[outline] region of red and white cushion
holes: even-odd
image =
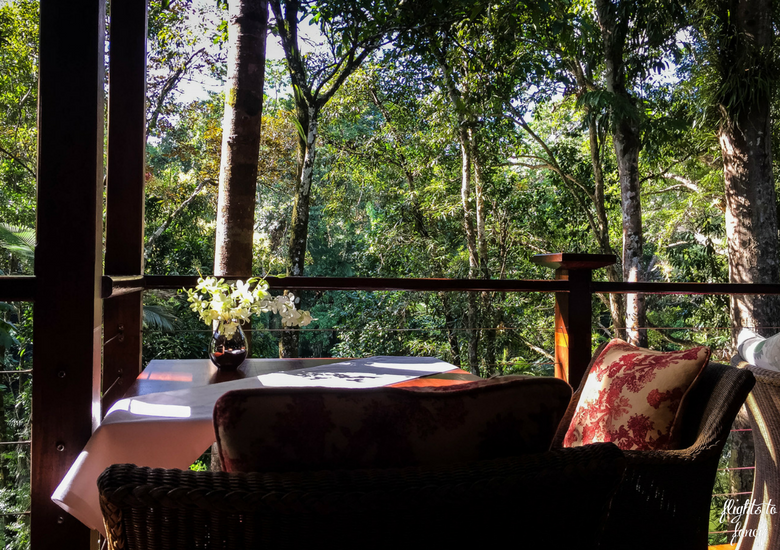
[[[636,347],[616,338],[608,344],[594,361],[582,391],[579,402],[564,440],[564,446],[573,447],[596,442],[612,442],[624,450],[655,450],[672,448],[675,441],[675,425],[684,398],[707,362],[711,351],[702,346],[683,351],[661,352]]]

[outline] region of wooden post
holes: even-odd
[[[34,342],[31,492],[31,544],[36,550],[68,548],[88,548],[91,538],[90,530],[53,503],[50,496],[81,451],[97,424],[100,412],[102,225],[103,136],[104,98],[103,92],[105,0],[40,0],[40,44],[38,126],[38,165],[37,242],[35,258],[36,298],[34,309]]]
[[[111,0],[110,25],[108,127],[108,150],[105,271],[109,275],[142,275],[143,269],[144,199],[145,163],[145,109],[147,6],[146,0]],[[129,388],[141,370],[142,291],[107,299],[104,304],[104,336],[103,409],[104,413]]]
[[[569,292],[556,292],[555,317],[555,376],[566,381],[576,389],[580,384],[591,358],[592,310],[590,285],[592,278],[592,270],[616,263],[615,255],[564,253],[534,255],[533,259],[534,263],[555,269],[555,280],[569,280]]]

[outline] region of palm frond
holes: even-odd
[[[174,332],[174,323],[177,319],[174,315],[163,306],[157,305],[145,305],[143,308],[143,324],[144,328],[150,328],[157,329],[163,332]]]
[[[0,247],[16,255],[22,259],[32,261],[34,258],[35,242],[36,238],[34,229],[26,227],[15,226],[4,223],[0,223]]]

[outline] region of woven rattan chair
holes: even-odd
[[[613,499],[601,546],[606,549],[655,550],[702,550],[707,548],[708,522],[712,491],[720,455],[735,417],[754,384],[754,377],[750,372],[721,364],[709,363],[688,396],[682,420],[680,449],[664,451],[624,451],[627,465],[624,478]],[[560,447],[579,400],[582,385],[574,395],[554,441],[553,448]]]
[[[131,465],[112,465],[100,476],[97,486],[111,550],[296,548],[372,549],[377,548],[501,548],[512,540],[514,545],[555,549],[593,549],[605,519],[609,501],[624,471],[623,453],[612,444],[599,444],[573,449],[562,449],[539,454],[466,463],[388,469],[274,473],[248,473],[202,472],[141,468]]]
[[[776,507],[780,502],[780,473],[777,462],[777,449],[780,449],[780,372],[764,369],[740,360],[738,355],[732,363],[753,373],[756,380],[756,384],[746,402],[754,442],[756,466],[751,500],[758,505],[767,504],[771,501]],[[763,513],[747,515],[741,521],[740,530],[744,529],[737,550],[770,550],[780,548],[780,514],[768,508]]]

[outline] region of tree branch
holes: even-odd
[[[302,59],[298,42],[298,24],[297,17],[300,4],[298,0],[286,2],[286,12],[282,12],[280,0],[270,0],[269,4],[276,20],[276,26],[285,54],[292,83],[299,91],[307,105],[312,105],[313,101],[311,90],[307,83],[306,70]]]
[[[31,174],[33,178],[37,179],[36,172],[18,157],[12,153],[1,146],[0,147],[0,153],[2,153],[13,160],[17,163],[29,173]]]
[[[659,194],[676,190],[686,190],[694,192],[701,192],[700,187],[696,183],[681,176],[675,176],[671,175],[669,176],[660,176],[660,179],[669,179],[682,182],[681,183],[667,187],[663,189],[654,191],[648,191],[644,193],[648,195]]]
[[[204,179],[196,188],[188,198],[179,205],[155,231],[148,240],[145,248],[147,253],[151,250],[155,242],[164,232],[170,225],[175,217],[194,199],[207,184],[214,184],[214,181],[210,179]]]
[[[640,183],[653,179],[671,177],[666,175],[676,166],[681,164],[693,156],[689,153],[682,158],[673,162],[659,172],[657,173],[652,173],[640,179]]]
[[[557,173],[563,180],[568,180],[580,188],[592,202],[595,202],[595,198],[580,181],[562,170],[555,159],[555,155],[543,139],[535,133],[525,121],[514,106],[509,105],[509,109],[512,111],[513,115],[507,115],[510,119],[519,125],[541,146],[549,158],[545,159],[538,157],[534,157],[540,160],[550,163],[551,169]]]
[[[190,56],[165,82],[162,87],[153,111],[147,125],[147,136],[156,128],[158,119],[165,101],[169,94],[175,89],[176,85],[180,82],[193,60],[198,56],[206,51],[205,48],[201,48]]]
[[[548,359],[554,362],[555,359],[553,355],[541,348],[535,345],[520,335],[518,333],[517,335],[524,344],[532,350],[543,356]]]

